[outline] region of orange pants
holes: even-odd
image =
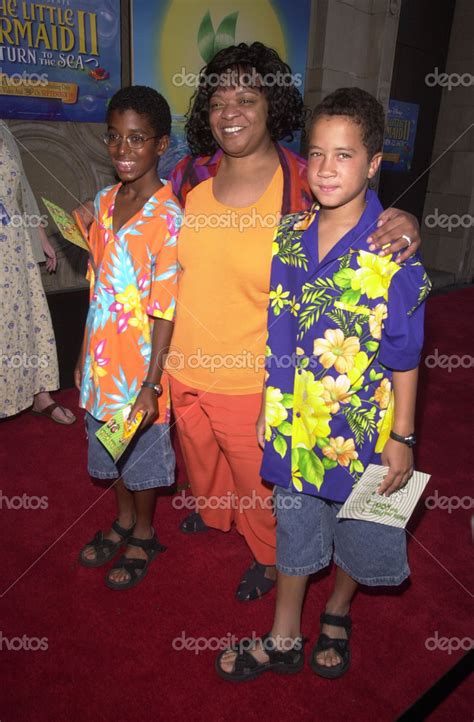
[[[227,395],[205,392],[188,387],[175,379],[171,378],[171,393],[179,440],[191,488],[196,500],[196,508],[206,525],[227,532],[234,521],[238,531],[243,535],[256,560],[262,564],[275,565],[276,534],[275,521],[271,507],[272,487],[263,484],[259,472],[263,454],[257,443],[255,426],[261,403],[261,394],[243,395]]]

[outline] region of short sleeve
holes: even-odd
[[[161,318],[173,322],[176,308],[177,281],[178,275],[177,250],[177,239],[182,219],[182,212],[178,205],[172,201],[168,201],[166,205],[166,212],[165,217],[161,219],[165,226],[161,228],[164,239],[158,251],[154,256],[152,266],[150,290],[147,307],[147,314],[154,318]]]
[[[384,322],[378,358],[381,364],[393,370],[404,371],[417,367],[419,363],[424,339],[424,318],[425,302],[431,287],[428,277],[420,261],[415,257],[407,260],[393,277],[388,292],[387,317]]]

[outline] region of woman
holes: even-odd
[[[46,260],[47,269],[51,272],[56,268],[56,257],[43,228],[32,227],[40,216],[38,207],[25,175],[16,143],[7,125],[0,120],[0,177],[1,197],[0,257],[2,261],[0,273],[0,287],[2,291],[1,329],[0,417],[8,417],[30,407],[35,414],[48,417],[57,423],[69,425],[75,422],[75,416],[68,410],[58,405],[51,397],[50,392],[59,388],[58,364],[53,328],[37,262]]]
[[[172,399],[180,443],[198,511],[190,514],[181,525],[182,532],[193,533],[215,528],[228,532],[233,522],[244,537],[255,559],[237,588],[236,597],[244,602],[258,598],[273,588],[275,575],[275,526],[271,506],[271,490],[260,479],[261,454],[254,429],[260,409],[273,230],[280,212],[285,214],[309,207],[312,198],[306,180],[306,162],[278,143],[304,127],[304,105],[298,89],[287,82],[292,72],[274,51],[257,42],[249,46],[243,43],[220,51],[205,68],[185,127],[192,155],[183,159],[172,174],[173,190],[185,207],[185,220],[178,242],[178,257],[181,268],[176,323],[167,367],[171,378]],[[416,219],[392,209],[381,216],[385,226],[373,238],[379,247],[393,240],[389,253],[410,245],[410,255],[419,244]],[[298,263],[296,255],[288,261]]]

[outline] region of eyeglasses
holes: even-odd
[[[106,132],[103,136],[103,140],[106,145],[110,147],[115,147],[121,144],[122,139],[126,141],[130,149],[141,149],[144,145],[146,141],[159,137],[159,136],[144,137],[144,136],[137,134],[133,134],[125,137],[113,132]]]

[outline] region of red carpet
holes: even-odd
[[[400,593],[359,593],[353,605],[353,666],[345,678],[331,683],[315,677],[308,668],[294,678],[269,674],[245,685],[230,685],[217,677],[213,668],[216,651],[178,651],[172,641],[182,637],[211,638],[211,646],[231,634],[246,636],[270,629],[275,594],[246,606],[233,600],[234,588],[251,558],[236,532],[225,535],[215,532],[189,538],[178,531],[178,523],[187,511],[173,509],[170,495],[159,500],[156,521],[160,540],[168,546],[139,588],[121,593],[109,591],[103,584],[104,569],[88,570],[76,564],[79,547],[114,517],[112,495],[91,485],[85,466],[85,440],[81,420],[71,429],[25,413],[14,419],[1,422],[2,446],[1,508],[4,537],[2,561],[1,642],[2,659],[0,719],[4,722],[135,722],[197,720],[266,722],[271,719],[307,721],[352,719],[365,722],[393,720],[462,655],[456,648],[469,642],[471,605],[469,565],[472,549],[470,510],[420,507],[411,525],[412,538],[409,545],[412,580]],[[418,429],[420,439],[417,467],[433,475],[425,496],[456,497],[465,508],[471,501],[473,368],[428,368],[423,364]],[[426,354],[473,356],[472,337],[473,288],[431,298],[428,304]],[[313,644],[318,628],[318,618],[328,593],[330,577],[324,574],[308,590],[303,630]],[[469,698],[469,682],[465,682],[429,719],[441,722],[472,720]],[[59,395],[64,404],[75,406],[77,394],[72,389]]]

